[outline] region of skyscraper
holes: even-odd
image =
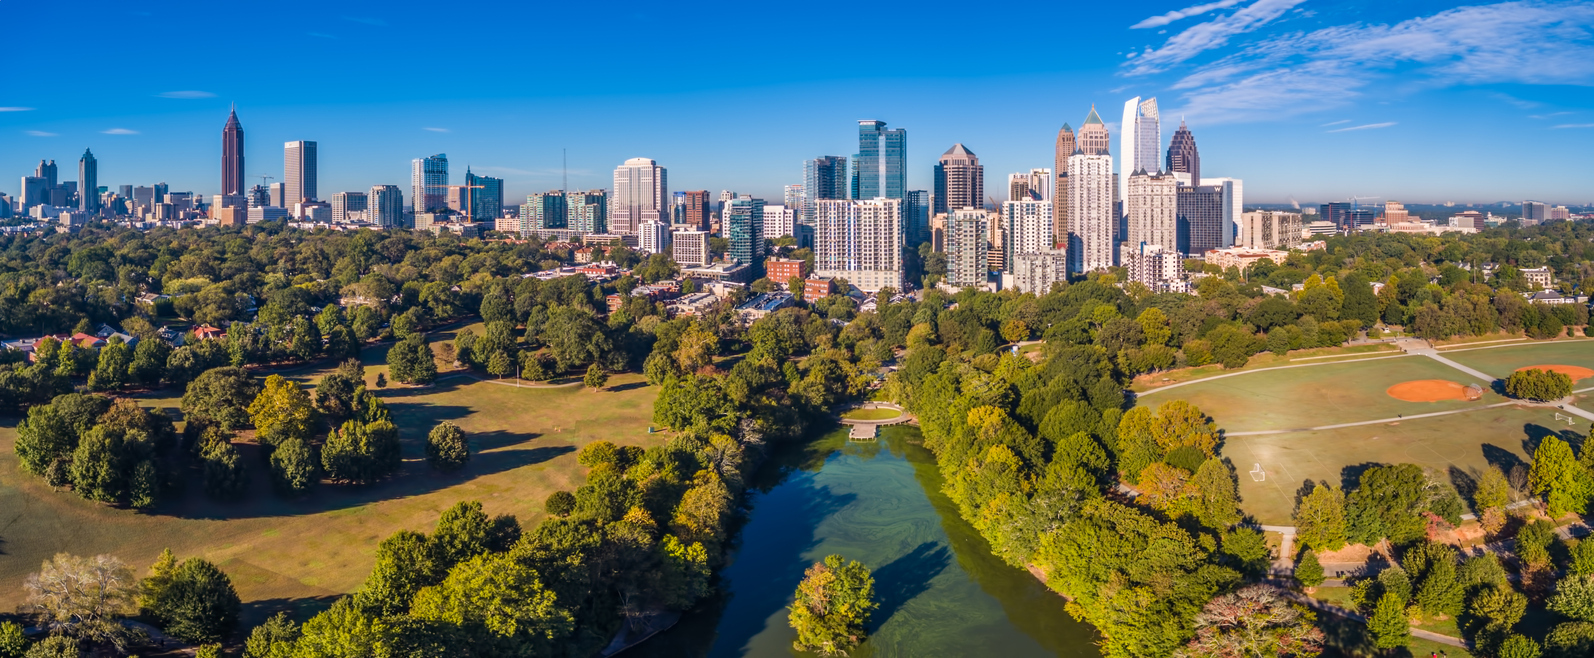
[[[1090,155],[1077,151],[1069,161],[1069,219],[1071,228],[1067,250],[1075,272],[1089,272],[1110,267],[1114,264],[1114,236],[1117,220],[1114,204],[1114,191],[1111,155]],[[1088,120],[1082,134],[1089,130],[1092,124]],[[1095,125],[1100,125],[1099,118]]]
[[[1206,186],[1215,186],[1219,189],[1221,198],[1222,226],[1222,247],[1234,246],[1237,238],[1237,233],[1243,210],[1243,182],[1239,179],[1220,177],[1203,179]]]
[[[567,227],[568,207],[567,192],[555,190],[544,193],[535,193],[527,196],[525,203],[520,206],[521,231],[523,235],[533,229],[562,229]]]
[[[467,193],[468,201],[467,207],[472,220],[479,222],[496,220],[502,212],[503,202],[503,180],[498,178],[474,175],[468,167],[463,190]]]
[[[244,162],[244,133],[233,108],[223,130],[222,156],[221,171],[222,169],[221,192],[222,196],[237,195],[244,195],[246,191],[244,181],[245,175]]]
[[[1128,195],[1125,199],[1125,211],[1127,223],[1127,249],[1139,254],[1141,245],[1155,245],[1170,253],[1174,253],[1179,249],[1177,211],[1177,182],[1171,174],[1149,174],[1142,171],[1130,177],[1128,187]]]
[[[1160,121],[1155,97],[1142,102],[1138,96],[1126,101],[1121,128],[1119,162],[1119,200],[1127,199],[1129,178],[1135,173],[1143,171],[1149,174],[1160,173],[1161,166],[1160,147]]]
[[[1174,173],[1181,184],[1191,186],[1201,186],[1200,159],[1195,140],[1182,119],[1180,125],[1172,137],[1166,156],[1166,171]]]
[[[317,143],[313,141],[294,141],[285,143],[284,150],[284,179],[286,198],[284,207],[290,207],[294,204],[315,201],[317,197]]]
[[[1178,226],[1178,251],[1190,257],[1199,257],[1209,251],[1225,247],[1224,236],[1223,185],[1208,185],[1196,186],[1180,185],[1177,189],[1176,210]]]
[[[821,157],[804,161],[804,202],[800,218],[803,223],[812,225],[814,221],[814,202],[829,199],[845,199],[849,197],[849,191],[847,179],[847,158],[840,156],[821,156]]]
[[[1075,133],[1066,122],[1059,131],[1054,148],[1054,178],[1052,187],[1053,193],[1051,199],[1053,204],[1054,238],[1066,244],[1066,237],[1069,233],[1068,196],[1069,191],[1068,174],[1068,161],[1076,149]]]
[[[446,154],[440,153],[430,157],[412,160],[411,182],[413,212],[420,213],[446,208],[446,196],[448,181],[448,162]]]
[[[729,243],[726,255],[737,262],[750,265],[756,274],[761,273],[764,242],[763,230],[763,200],[754,198],[740,198],[727,201],[723,211],[722,223],[724,227],[723,231]]]
[[[570,191],[565,193],[566,205],[566,228],[586,234],[603,234],[609,232],[608,216],[609,208],[608,197],[603,189],[585,191]]]
[[[1010,265],[1016,262],[1015,258],[1018,254],[1035,253],[1050,250],[1054,247],[1052,205],[1050,201],[1038,199],[1020,199],[1005,202],[1002,207],[1004,261]]]
[[[336,223],[344,223],[349,221],[349,212],[366,212],[369,198],[366,192],[336,192],[331,199],[331,222]]]
[[[963,208],[984,208],[984,195],[983,166],[979,164],[977,156],[958,142],[941,156],[934,168],[934,213],[940,214]]]
[[[965,207],[948,213],[946,230],[947,284],[956,288],[985,286],[988,279],[988,238],[991,220],[989,213],[982,208]]]
[[[39,176],[29,176],[21,178],[21,211],[25,213],[31,208],[35,206],[48,203],[51,188],[48,184],[48,180]]]
[[[79,201],[79,210],[88,213],[97,213],[100,208],[100,199],[97,182],[97,161],[89,149],[86,149],[84,155],[80,158],[79,169],[79,181],[80,186]]]
[[[1110,155],[1110,134],[1097,113],[1093,105],[1077,137],[1077,147],[1075,152],[1087,155]]]
[[[653,160],[646,158],[631,158],[615,169],[613,176],[614,183],[609,222],[612,232],[620,234],[635,233],[643,221],[668,221],[668,211],[667,171]]]
[[[916,251],[921,244],[931,241],[930,219],[931,215],[932,196],[929,190],[912,190],[907,193],[903,209],[904,233],[907,241],[905,245],[908,249]]]
[[[710,226],[710,217],[713,207],[709,199],[709,192],[705,190],[680,192],[684,198],[683,203],[684,207],[683,216],[680,222],[696,230],[708,232]]]
[[[367,195],[367,219],[372,223],[384,228],[399,227],[403,222],[403,202],[401,189],[395,185],[378,185],[372,187]]]
[[[805,186],[802,184],[789,184],[784,187],[783,200],[783,205],[797,213],[800,214],[803,202],[806,196],[805,191]]]
[[[1006,201],[1026,200],[1031,198],[1030,183],[1029,175],[1024,173],[1014,173],[1008,175],[1008,191]]]
[[[814,268],[819,277],[841,277],[865,292],[874,292],[887,287],[902,290],[904,281],[903,256],[903,238],[904,200],[882,199],[866,200],[837,200],[823,199],[815,202],[815,225]]]
[[[1348,202],[1331,202],[1320,205],[1320,216],[1322,220],[1330,222],[1337,228],[1341,230],[1353,230],[1354,226],[1349,222],[1349,214],[1352,209],[1352,204]]]
[[[875,120],[859,120],[859,151],[854,157],[854,171],[851,183],[851,199],[891,198],[902,199],[906,191],[906,168],[905,163],[906,133],[904,129],[886,129],[886,122]]]

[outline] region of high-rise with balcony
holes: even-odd
[[[669,221],[667,171],[653,160],[646,158],[630,158],[614,170],[609,224],[612,231],[619,234],[635,233],[643,221]]]
[[[527,196],[524,204],[520,206],[519,214],[521,231],[523,235],[534,229],[567,229],[567,192],[555,190],[544,193],[535,193]]]
[[[284,152],[284,180],[287,198],[286,203],[289,208],[294,204],[315,201],[317,197],[317,143],[313,141],[294,141],[285,143]]]
[[[86,213],[97,213],[100,208],[100,199],[97,182],[97,161],[89,149],[86,149],[79,163],[79,181],[80,186],[79,201],[79,210]]]
[[[878,198],[869,200],[819,200],[815,202],[815,225],[814,267],[817,275],[826,278],[841,277],[865,292],[875,292],[888,287],[902,291],[904,280],[903,258],[904,216],[904,200]]]
[[[878,198],[902,199],[906,192],[906,131],[902,129],[887,129],[885,121],[871,120],[859,120],[859,151],[854,156],[850,198],[864,200]]]
[[[233,108],[224,127],[222,143],[221,182],[221,196],[244,195],[246,190],[244,182],[245,175],[244,164],[244,132]]]
[[[608,214],[609,210],[608,197],[603,189],[585,191],[571,191],[565,193],[566,207],[566,228],[585,234],[604,234],[609,232]]]
[[[1138,253],[1140,245],[1156,245],[1168,253],[1177,253],[1179,248],[1177,215],[1178,185],[1174,176],[1167,174],[1148,174],[1142,170],[1129,178],[1128,195],[1125,199],[1125,213],[1127,217],[1127,248]]]
[[[1166,171],[1173,173],[1181,185],[1201,186],[1199,153],[1193,136],[1182,119],[1180,125],[1172,137],[1166,156]]]
[[[812,225],[814,220],[814,202],[829,199],[845,199],[849,197],[847,170],[847,158],[840,156],[826,156],[804,161],[804,201],[799,220],[806,224]]]
[[[412,160],[411,176],[412,200],[413,211],[417,213],[429,212],[446,208],[448,177],[448,160],[446,154],[439,153],[433,156]]]
[[[1071,228],[1067,250],[1075,272],[1090,272],[1114,266],[1114,251],[1117,220],[1114,204],[1112,157],[1108,155],[1091,155],[1078,152],[1069,159],[1069,220]],[[1087,129],[1092,125],[1087,121]]]
[[[404,223],[403,201],[401,189],[396,185],[378,185],[372,187],[368,193],[366,201],[367,219],[372,223],[384,228],[397,227]]]
[[[983,167],[974,153],[958,142],[939,157],[934,169],[934,214],[943,214],[962,208],[984,208],[984,188]]]
[[[331,201],[331,222],[336,223],[344,223],[350,221],[349,214],[356,212],[363,212],[367,211],[369,196],[364,192],[338,192],[333,194]]]
[[[989,212],[981,208],[966,207],[952,210],[947,216],[946,238],[947,276],[946,283],[954,288],[982,287],[988,282],[989,236],[992,220]]]
[[[1054,178],[1052,187],[1053,193],[1051,199],[1053,205],[1054,237],[1060,242],[1066,242],[1066,237],[1070,230],[1069,226],[1068,203],[1069,184],[1067,179],[1069,159],[1076,150],[1075,133],[1066,122],[1058,133],[1054,147]]]
[[[1031,198],[1003,202],[1002,209],[1004,263],[1013,264],[1018,254],[1039,252],[1053,249],[1054,244],[1052,206],[1049,200]]]
[[[1127,199],[1129,178],[1139,171],[1151,174],[1160,173],[1162,162],[1160,155],[1160,121],[1156,99],[1152,98],[1142,101],[1140,97],[1134,97],[1125,103],[1120,135],[1119,172],[1119,200]]]
[[[1110,155],[1110,134],[1093,105],[1076,137],[1077,147],[1076,151],[1085,155]]]
[[[761,199],[743,197],[727,201],[724,206],[722,219],[723,231],[729,243],[726,255],[739,263],[748,264],[753,268],[755,274],[761,272],[764,253],[763,217],[764,203]]]

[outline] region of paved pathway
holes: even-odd
[[[1411,354],[1394,354],[1365,358],[1354,358],[1341,361],[1328,361],[1293,365],[1279,366],[1234,372],[1183,382],[1165,385],[1141,392],[1135,393],[1138,398],[1187,385],[1210,382],[1219,379],[1281,369],[1311,367],[1352,362],[1358,362],[1383,359],[1404,358]],[[1384,354],[1379,351],[1370,354]],[[1348,354],[1343,356],[1349,357],[1356,355]]]
[[[1418,350],[1412,353],[1423,355],[1435,360],[1478,379],[1485,383],[1492,383],[1496,378],[1491,375],[1464,365],[1441,355],[1430,348]]]
[[[1224,437],[1230,437],[1265,435],[1309,431],[1329,430],[1349,427],[1380,424],[1463,413],[1484,409],[1522,404],[1522,401],[1512,401],[1462,409],[1380,419],[1305,428],[1235,432],[1225,432]]]

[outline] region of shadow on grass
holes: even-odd
[[[1518,466],[1527,467],[1528,465],[1520,456],[1504,448],[1489,443],[1485,443],[1480,446],[1485,460],[1491,465],[1498,467],[1504,473],[1509,474],[1513,468]]]
[[[263,599],[243,603],[239,617],[239,638],[246,638],[253,628],[263,623],[269,618],[279,612],[286,612],[289,618],[300,624],[317,614],[331,607],[343,595],[326,595],[310,597]]]
[[[619,392],[644,388],[648,386],[648,382],[644,380],[636,382],[607,387],[604,392]]]
[[[1524,424],[1523,431],[1526,436],[1523,440],[1523,449],[1531,456],[1546,437],[1556,437],[1568,443],[1574,450],[1578,449],[1583,440],[1582,435],[1574,430],[1550,428],[1533,423]]]

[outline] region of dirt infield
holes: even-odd
[[[1574,382],[1589,378],[1594,376],[1594,370],[1584,367],[1578,366],[1551,364],[1553,365],[1535,365],[1518,368],[1517,371],[1536,369],[1546,371],[1560,372],[1569,376]]]
[[[1431,402],[1449,400],[1465,400],[1469,399],[1468,387],[1456,382],[1444,380],[1414,380],[1397,384],[1386,389],[1386,394],[1396,399],[1409,402]]]

